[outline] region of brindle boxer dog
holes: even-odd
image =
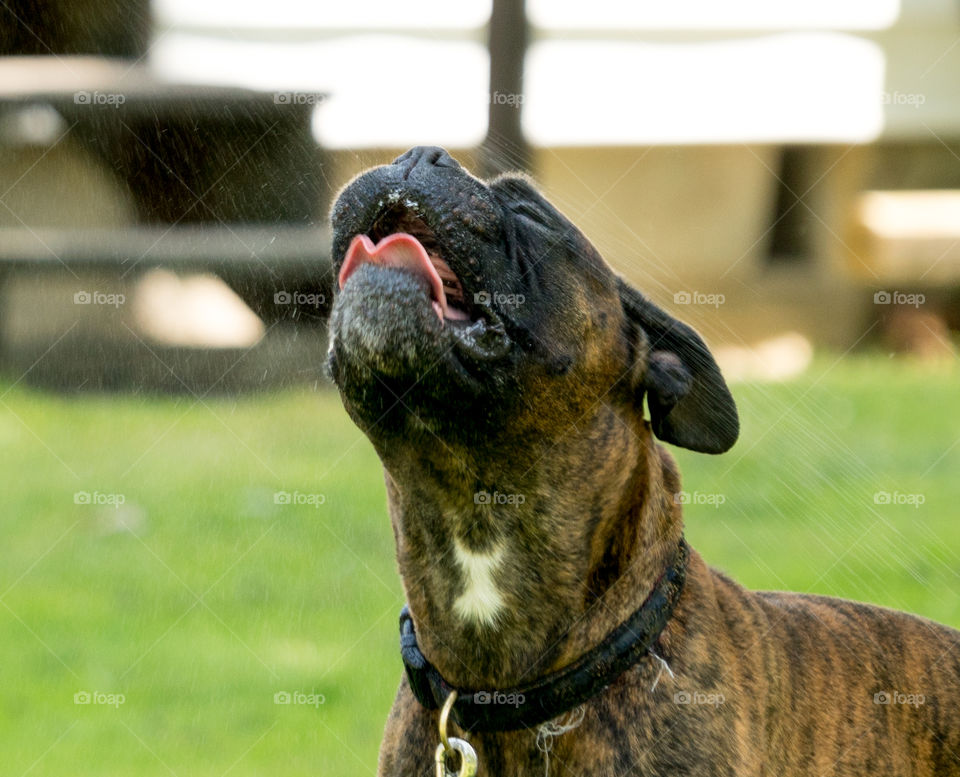
[[[732,446],[739,432],[735,406],[715,363],[700,337],[615,276],[585,237],[522,176],[478,181],[440,148],[414,148],[390,164],[363,173],[342,191],[333,209],[334,259],[340,282],[331,320],[330,368],[349,414],[371,440],[383,463],[399,567],[419,648],[448,689],[522,688],[608,648],[608,635],[644,607],[683,547],[677,467],[656,439],[698,451],[717,454]],[[960,775],[960,633],[920,618],[873,606],[817,596],[745,590],[689,551],[683,586],[650,650],[585,700],[579,725],[553,740],[548,767],[553,775]],[[386,726],[378,773],[391,777],[433,775],[439,711],[417,700],[405,676]],[[477,750],[481,775],[543,775],[548,766],[538,727],[466,732],[450,727]]]

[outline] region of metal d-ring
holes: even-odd
[[[441,742],[438,746],[435,753],[436,773],[438,777],[476,777],[478,766],[478,760],[476,752],[468,742],[460,738],[447,736],[447,725],[450,713],[457,697],[457,693],[454,689],[448,696],[440,713],[438,725]],[[447,759],[454,751],[460,755],[460,766],[456,772],[452,772],[447,765]]]

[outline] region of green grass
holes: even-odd
[[[14,387],[1,398],[0,431],[4,484],[0,571],[0,762],[8,775],[333,775],[374,774],[379,738],[400,674],[395,616],[402,602],[379,466],[370,446],[346,418],[333,391],[295,392],[235,400],[147,399],[136,397],[60,398]],[[960,373],[919,369],[878,356],[820,362],[803,378],[783,385],[735,386],[744,432],[734,451],[717,458],[678,452],[687,492],[723,495],[723,505],[695,504],[687,507],[687,537],[708,560],[752,587],[812,591],[882,603],[960,626]],[[77,491],[124,495],[122,508],[74,504]],[[276,490],[325,495],[322,506],[273,504]],[[124,695],[122,705],[76,705],[73,694],[83,690]],[[923,506],[874,504],[877,491],[923,494]],[[323,695],[319,706],[274,704],[279,690]]]

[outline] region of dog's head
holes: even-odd
[[[716,364],[700,337],[615,276],[583,234],[523,177],[504,176],[486,183],[470,175],[443,149],[419,147],[407,152],[392,163],[364,172],[344,188],[333,207],[333,259],[338,281],[331,322],[330,369],[351,415],[381,450],[398,440],[468,446],[499,444],[533,434],[547,440],[562,434],[601,404],[629,408],[642,416],[646,396],[652,431],[661,440],[698,451],[718,453],[730,448],[738,436],[737,410]]]

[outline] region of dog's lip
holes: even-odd
[[[432,307],[441,321],[470,319],[468,313],[460,308],[449,304],[440,272],[450,277],[457,278],[445,261],[438,257],[432,256],[415,236],[402,232],[398,232],[383,238],[375,244],[368,235],[358,234],[354,236],[346,252],[338,277],[338,285],[341,290],[354,272],[361,266],[367,263],[402,269],[411,272],[426,281],[430,291]]]

